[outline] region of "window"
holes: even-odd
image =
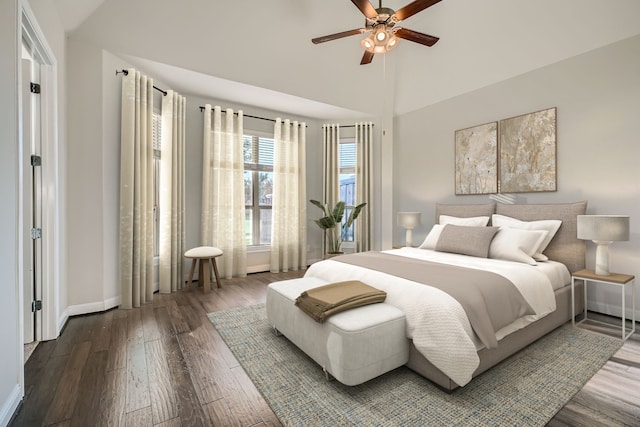
[[[340,199],[346,203],[345,213],[342,220],[344,226],[350,213],[356,205],[356,190],[355,185],[356,163],[356,142],[351,138],[341,140],[339,146],[339,195]],[[354,242],[354,228],[353,224],[350,228],[343,231],[344,235],[344,242]]]
[[[161,154],[161,114],[154,111],[152,121],[152,134],[153,156],[153,184],[152,182],[153,190],[153,251],[154,257],[159,256],[159,236],[160,226],[159,222],[160,214],[159,204],[160,188],[160,176]]]
[[[244,183],[245,205],[246,237],[246,245],[269,245],[271,241],[271,230],[273,181],[274,139],[254,134],[243,135],[244,162]]]

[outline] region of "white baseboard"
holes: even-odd
[[[74,305],[68,307],[65,311],[67,317],[105,311],[118,306],[120,303],[120,297],[116,296],[106,300],[90,303]]]
[[[66,323],[67,322],[69,317],[68,308],[66,308],[61,315],[58,320],[57,328],[57,332],[56,336],[59,336]]]
[[[251,266],[247,267],[247,274],[263,272],[267,272],[270,271],[270,265],[268,264],[262,264],[264,265],[259,265]]]
[[[11,420],[23,397],[23,392],[19,384],[16,384],[14,388],[0,408],[0,426],[7,426]]]

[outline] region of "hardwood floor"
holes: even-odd
[[[54,425],[59,426],[280,426],[278,420],[233,356],[207,317],[207,313],[264,302],[267,283],[301,276],[303,271],[278,274],[265,273],[253,274],[241,279],[222,280],[223,287],[206,295],[198,288],[191,287],[173,294],[155,294],[153,302],[138,309],[126,310],[115,309],[104,313],[70,318],[62,334],[57,340],[40,343],[25,366],[25,398],[11,425],[16,426]],[[637,333],[550,422],[550,426],[640,425],[640,341]]]

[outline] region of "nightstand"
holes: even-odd
[[[621,337],[623,341],[629,338],[635,331],[635,277],[632,275],[613,273],[607,276],[596,275],[594,270],[584,269],[579,271],[572,273],[571,284],[571,289],[572,323],[574,326],[587,320],[587,285],[589,281],[619,286],[621,287],[621,294],[622,304],[621,308],[622,316],[622,325]],[[584,316],[582,320],[576,323],[575,318],[575,303],[574,290],[575,280],[584,280]],[[626,305],[625,300],[626,286],[630,286],[632,291],[632,325],[630,330],[626,328],[625,319],[625,313]],[[591,321],[599,323],[605,323],[594,320],[590,319]]]

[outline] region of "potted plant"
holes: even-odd
[[[324,216],[314,221],[325,233],[327,237],[327,245],[326,252],[329,254],[337,254],[342,253],[341,246],[347,231],[352,225],[362,209],[366,204],[366,202],[358,205],[351,211],[343,227],[342,222],[346,205],[344,201],[339,201],[332,210],[329,206],[316,200],[310,200],[310,202],[322,210]]]

